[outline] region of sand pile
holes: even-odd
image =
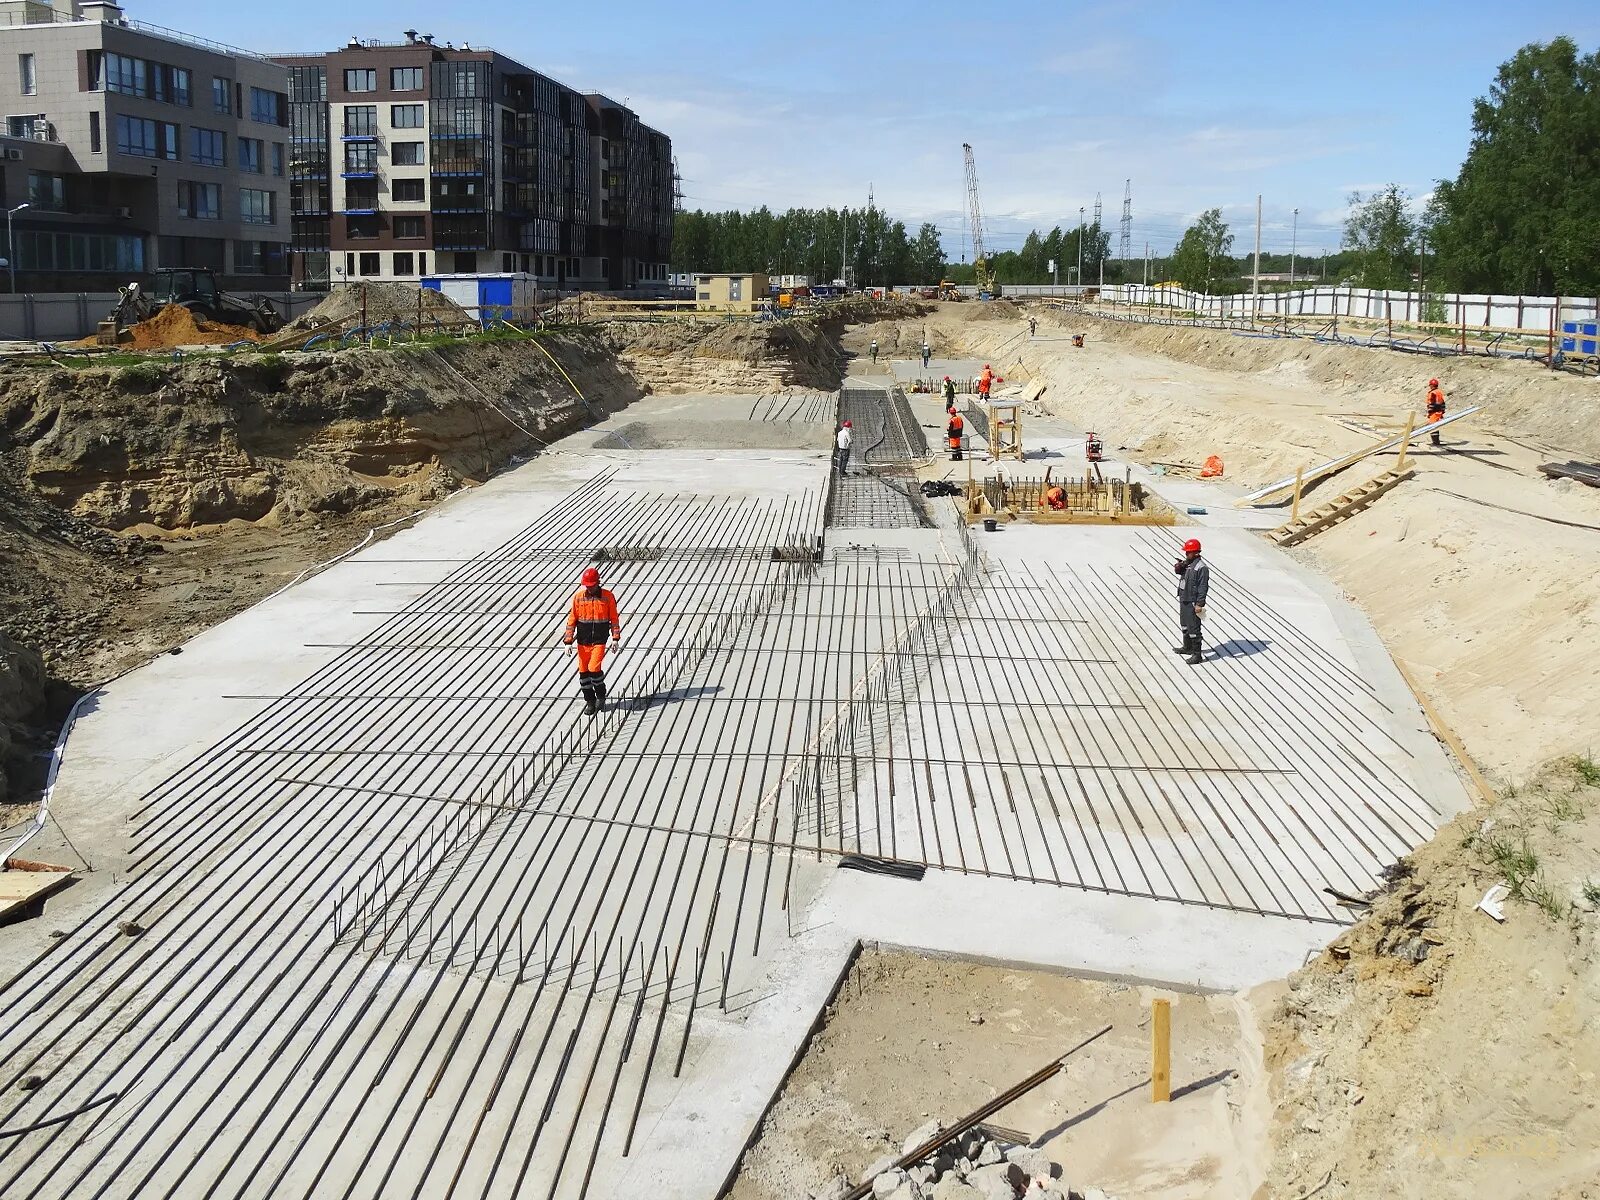
[[[262,336],[248,327],[230,325],[198,318],[188,309],[178,304],[170,304],[163,307],[155,316],[126,328],[119,333],[119,345],[133,350],[156,350],[192,345],[217,345],[245,341],[259,342]],[[72,344],[80,346],[97,346],[97,335],[91,335]]]
[[[370,282],[362,284],[352,284],[338,288],[314,308],[286,326],[290,331],[310,329],[330,320],[345,326],[353,326],[361,323],[364,305],[367,324],[396,320],[416,323],[420,293],[422,315],[425,322],[437,321],[447,324],[461,323],[473,319],[464,309],[437,291],[417,285],[395,282]]]

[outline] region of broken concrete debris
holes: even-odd
[[[972,1132],[948,1144],[924,1160],[904,1169],[894,1167],[895,1158],[887,1155],[875,1161],[860,1177],[863,1184],[871,1180],[873,1198],[879,1200],[1114,1200],[1097,1187],[1074,1191],[1063,1177],[1062,1169],[1044,1150],[1028,1145],[1010,1144]],[[939,1122],[931,1121],[906,1136],[904,1143],[906,1153],[939,1132]],[[814,1194],[812,1200],[829,1200],[842,1193],[843,1177],[838,1177],[826,1189]]]

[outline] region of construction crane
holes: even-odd
[[[974,274],[980,300],[995,299],[1001,293],[998,283],[988,268],[984,245],[982,221],[974,153],[971,145],[964,143],[963,147],[970,229],[974,258]]]

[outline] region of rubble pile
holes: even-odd
[[[916,1164],[904,1169],[894,1166],[899,1159],[940,1132],[939,1121],[931,1121],[906,1136],[900,1155],[886,1155],[867,1168],[858,1182],[871,1185],[873,1200],[1114,1200],[1095,1186],[1073,1191],[1060,1168],[1041,1148],[1001,1141],[975,1129],[959,1135]],[[852,1183],[841,1176],[814,1200],[836,1200],[849,1192]]]

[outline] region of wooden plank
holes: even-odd
[[[0,922],[15,912],[43,899],[66,885],[72,877],[72,872],[66,869],[25,870],[7,869],[0,872]]]
[[[1170,1001],[1166,999],[1155,999],[1152,1003],[1152,1101],[1158,1103],[1171,1101],[1170,1051],[1171,1047],[1170,1015]]]
[[[1498,798],[1451,727],[1444,720],[1417,682],[1416,678],[1404,662],[1397,657],[1390,656],[1422,709],[1435,735],[1443,742],[1463,768],[1479,797],[1485,804],[1493,804]]]

